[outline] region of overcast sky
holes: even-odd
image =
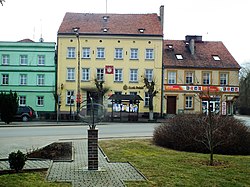
[[[57,32],[63,18],[66,12],[97,13],[106,13],[106,1],[107,1],[107,13],[159,13],[159,9],[160,5],[164,5],[165,9],[164,32],[164,38],[182,40],[189,34],[196,35],[202,35],[204,40],[211,41],[222,41],[231,53],[239,63],[250,62],[250,26],[249,22],[250,16],[250,0],[41,0],[5,0],[4,6],[0,6],[0,41],[16,41],[27,38],[38,41],[41,35],[46,42],[56,42]]]

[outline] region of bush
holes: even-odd
[[[227,116],[212,115],[212,124],[213,125],[209,126],[209,117],[202,115],[181,114],[173,118],[168,120],[168,122],[162,124],[154,130],[153,140],[155,144],[177,150],[194,152],[209,153],[207,133],[209,128],[211,127],[212,137],[214,148],[214,153],[223,154],[232,154],[250,155],[250,133],[248,128],[242,122],[238,120],[233,117]]]
[[[18,172],[23,169],[24,166],[27,159],[26,155],[24,154],[19,150],[18,149],[17,153],[15,152],[11,152],[9,155],[9,162],[10,168],[16,170],[14,171]]]

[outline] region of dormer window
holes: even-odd
[[[106,28],[101,29],[104,31],[102,32],[108,32],[108,30],[110,29]]]
[[[145,29],[144,28],[140,28],[137,30],[141,33],[144,33]]]
[[[220,61],[221,60],[219,56],[217,55],[212,55],[213,59],[216,61]]]
[[[106,21],[108,20],[109,16],[103,16],[103,20]]]
[[[183,58],[182,54],[177,54],[175,55],[177,59],[178,60],[183,60]]]

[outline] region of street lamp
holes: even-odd
[[[81,28],[77,27],[74,27],[73,30],[75,33],[77,38],[78,46],[78,50],[77,63],[78,61],[77,66],[77,95],[76,99],[77,109],[77,117],[80,111],[81,94],[80,91],[80,48],[79,33],[79,29]]]

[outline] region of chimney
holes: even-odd
[[[161,5],[160,8],[160,20],[161,22],[162,30],[163,32],[164,24],[164,5]]]
[[[194,55],[195,51],[195,40],[193,39],[192,38],[189,42],[189,48],[191,55]]]

